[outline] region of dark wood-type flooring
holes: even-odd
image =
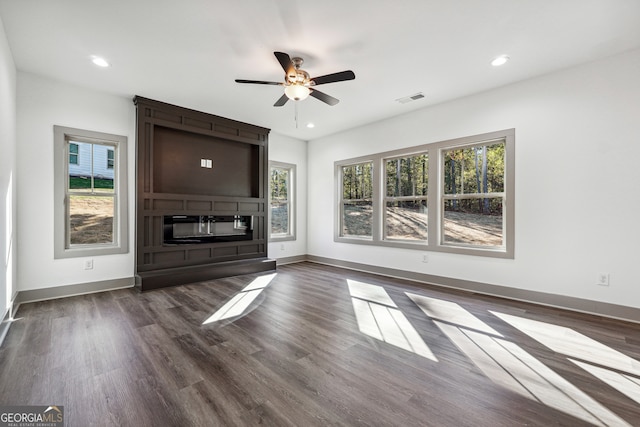
[[[205,320],[261,275],[247,275],[141,293],[127,289],[21,305],[0,352],[0,405],[64,405],[66,426],[366,426],[520,426],[640,425],[640,325],[435,287],[307,262],[278,267],[275,278],[258,295],[244,315],[205,324]]]

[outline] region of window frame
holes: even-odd
[[[128,228],[127,136],[117,135],[54,125],[54,258],[59,259],[117,254],[129,252]],[[103,243],[76,245],[69,245],[69,216],[68,212],[69,200],[69,151],[70,141],[108,146],[114,148],[114,194],[113,243]]]
[[[335,197],[334,242],[379,246],[500,258],[513,259],[515,240],[515,130],[514,128],[442,141],[334,162],[335,180]],[[444,242],[444,152],[452,149],[486,145],[500,141],[505,141],[504,194],[502,210],[503,220],[503,246],[481,246]],[[386,160],[401,157],[408,157],[422,153],[428,154],[427,225],[427,241],[419,240],[385,239],[386,183]],[[342,167],[347,165],[361,163],[367,160],[372,162],[373,202],[373,212],[372,237],[367,239],[341,235],[342,222]]]
[[[297,239],[296,228],[297,221],[296,214],[296,193],[297,189],[296,182],[296,165],[288,163],[276,161],[269,161],[269,177],[271,177],[271,170],[274,168],[285,170],[288,174],[287,185],[287,202],[289,219],[288,217],[288,232],[285,234],[272,234],[272,222],[271,205],[272,201],[271,194],[271,187],[269,184],[268,201],[269,210],[268,219],[268,240],[271,242],[293,241]]]

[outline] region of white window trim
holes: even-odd
[[[123,136],[59,126],[54,126],[54,259],[82,257],[127,253],[129,249],[128,238],[127,151],[127,137]],[[67,146],[69,140],[80,142],[97,143],[114,146],[114,166],[115,173],[114,178],[116,190],[114,220],[114,242],[110,244],[79,245],[71,247],[67,244],[68,226],[66,203],[66,192],[68,185],[69,157]]]
[[[515,242],[515,129],[508,129],[499,131],[438,142],[334,162],[335,179],[334,238],[335,242],[422,250],[499,258],[513,259]],[[499,248],[447,243],[442,243],[443,209],[443,191],[444,173],[442,167],[442,152],[452,148],[480,145],[497,140],[505,140],[505,167],[503,217],[503,226],[504,246]],[[428,241],[415,241],[387,240],[383,239],[384,231],[383,215],[385,204],[385,182],[384,163],[386,159],[413,155],[426,152],[429,156],[429,168],[428,175],[429,181],[428,197]],[[373,197],[372,238],[362,238],[346,237],[341,235],[342,219],[342,180],[341,167],[352,164],[363,163],[368,161],[373,162],[372,180],[374,184]]]
[[[273,242],[293,241],[297,239],[296,228],[297,219],[296,216],[296,193],[297,189],[296,182],[296,165],[288,163],[276,161],[269,161],[269,170],[271,173],[271,168],[276,168],[288,170],[289,179],[288,180],[289,188],[288,188],[289,222],[289,229],[287,234],[272,235],[271,230],[271,188],[269,188],[268,213],[269,211],[268,220],[268,241]]]

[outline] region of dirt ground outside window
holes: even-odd
[[[114,213],[114,199],[110,197],[84,196],[73,196],[70,208],[70,242],[72,245],[87,244],[98,244],[113,243],[114,239],[113,221]]]
[[[499,215],[489,215],[451,211],[447,211],[444,223],[444,234],[446,243],[459,243],[490,247],[503,245],[503,217]],[[427,240],[427,213],[415,212],[404,209],[391,207],[387,209],[386,222],[386,235],[399,240]],[[345,210],[344,229],[344,236],[357,236],[370,235],[371,229],[372,207],[350,206]]]

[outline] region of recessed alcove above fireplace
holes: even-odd
[[[243,143],[196,133],[183,131],[155,125],[153,145],[153,188],[155,193],[192,194],[212,196],[225,196],[259,198],[260,171],[259,164],[261,148],[259,145]],[[202,166],[202,160],[209,163]]]
[[[275,261],[267,258],[268,129],[136,96],[133,100],[137,107],[137,146],[136,283],[143,290],[189,283],[227,276],[275,269]]]

